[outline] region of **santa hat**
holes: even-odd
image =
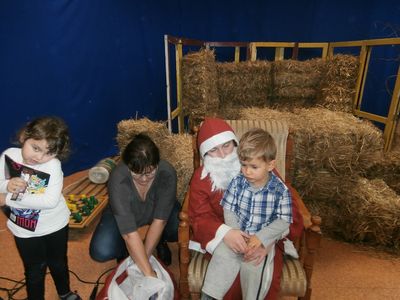
[[[207,152],[213,148],[221,144],[234,140],[238,145],[238,140],[231,126],[221,119],[215,118],[206,118],[203,122],[199,130],[197,140],[198,145],[201,157],[204,157]]]

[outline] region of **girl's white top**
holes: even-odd
[[[29,223],[29,215],[37,215],[31,219],[36,219],[34,230],[28,230],[16,224],[9,219],[7,225],[11,232],[16,236],[22,238],[26,238],[47,235],[59,230],[68,224],[70,212],[66,204],[66,202],[62,194],[63,182],[63,173],[61,167],[61,163],[56,157],[45,163],[32,166],[26,165],[28,167],[50,174],[48,185],[43,192],[34,194],[25,192],[21,200],[17,201],[11,200],[12,194],[7,192],[7,185],[10,180],[5,178],[5,153],[13,160],[18,163],[23,164],[22,154],[20,148],[10,148],[3,152],[0,158],[0,193],[7,193],[6,198],[6,205],[23,217],[26,223]],[[10,216],[15,218],[15,214]]]

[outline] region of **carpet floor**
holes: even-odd
[[[400,299],[400,257],[391,255],[368,248],[345,243],[329,239],[324,237],[316,257],[312,282],[312,299],[321,300],[357,300]],[[88,248],[91,236],[98,221],[98,217],[91,225],[83,229],[71,229],[68,247],[69,266],[71,273],[71,288],[79,293],[84,300],[88,300],[94,286],[100,275],[115,266],[116,262],[99,263],[92,260],[89,255]],[[22,263],[16,249],[13,237],[6,227],[6,216],[0,212],[0,298],[9,299],[8,294],[4,289],[11,289],[18,286],[17,282],[24,278]],[[171,243],[170,247],[173,252],[173,262],[170,268],[177,280],[179,279],[178,256],[178,247],[176,243]],[[51,277],[49,274],[46,278],[46,300],[54,300],[58,299]],[[27,296],[23,287],[14,295],[12,299],[23,299]],[[105,275],[99,280],[104,283]],[[66,180],[73,180],[73,178],[67,176]]]

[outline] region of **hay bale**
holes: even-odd
[[[297,124],[301,124],[301,119],[297,115],[290,111],[286,110],[278,110],[270,108],[265,108],[252,107],[248,108],[244,108],[238,109],[232,112],[228,110],[227,114],[234,114],[238,116],[238,119],[252,119],[259,120],[268,119],[279,120],[284,121],[288,123],[291,130],[298,127]],[[220,114],[223,115],[226,113],[224,109],[220,109]]]
[[[392,145],[391,146],[391,150],[400,152],[400,122],[397,122],[397,123],[394,134],[393,139]]]
[[[359,69],[359,59],[357,56],[338,54],[332,57],[331,59],[326,62],[326,72],[322,88],[322,96],[318,102],[318,105],[334,111],[352,112],[352,107],[355,95],[355,90]]]
[[[295,142],[295,165],[296,169],[327,170],[339,175],[364,173],[382,153],[383,149],[383,141],[382,132],[374,126],[371,122],[360,119],[350,114],[341,112],[333,112],[326,109],[319,108],[303,109],[296,109],[292,112],[284,111],[279,111],[263,108],[250,108],[241,110],[240,115],[240,119],[259,119],[272,118],[284,120],[288,123]]]
[[[187,54],[182,58],[182,100],[183,110],[185,114],[189,114],[193,118],[202,118],[206,115],[210,115],[218,111],[219,102],[217,90],[217,72],[214,51],[205,49],[201,49],[200,51]]]
[[[217,63],[217,79],[218,95],[220,103],[220,107],[231,106],[245,107],[256,106],[265,106],[269,104],[269,95],[271,88],[271,77],[270,72],[272,63],[265,61],[246,61],[237,63],[233,62]]]
[[[243,108],[233,106],[231,105],[227,105],[220,108],[218,112],[218,117],[229,120],[235,120],[240,119],[240,113],[242,109]]]
[[[342,186],[338,194],[333,198],[329,200],[314,200],[307,201],[307,205],[311,208],[313,213],[318,214],[322,219],[322,229],[325,234],[351,242],[361,243],[377,247],[383,247],[391,251],[400,252],[400,196],[395,193],[382,179],[369,180],[361,177],[356,177],[350,182]]]
[[[370,179],[374,179],[379,178],[384,180],[387,185],[400,195],[400,151],[394,151],[383,154],[380,160],[374,161],[372,166],[368,169],[366,173],[366,177]]]
[[[144,133],[149,135],[158,147],[160,151],[160,158],[170,162],[174,167],[177,173],[178,178],[177,189],[177,198],[182,203],[191,177],[193,173],[193,161],[192,140],[192,136],[187,134],[170,134],[166,126],[165,122],[155,122],[145,118],[141,119],[134,119],[124,120],[118,123],[117,128],[118,126],[117,142],[121,153],[126,146],[137,133]]]
[[[167,155],[163,158],[171,163],[174,167],[177,173],[178,180],[177,187],[177,197],[181,204],[182,203],[194,170],[193,169],[193,161],[192,140],[192,136],[188,134],[174,134],[170,136],[167,136],[163,144],[164,151],[163,152]]]
[[[295,178],[293,183],[298,190],[301,196],[308,199],[319,200],[323,201],[335,198],[338,194],[342,186],[349,183],[354,181],[354,177],[346,175],[338,175],[333,173],[328,170],[320,169],[312,170],[314,169],[309,169],[301,168],[296,171]]]
[[[247,107],[252,106],[291,109],[298,107],[308,107],[319,106],[335,111],[351,112],[354,96],[359,67],[358,57],[340,54],[334,55],[330,60],[312,59],[304,61],[288,60],[271,62],[265,61],[248,61],[236,63],[216,63],[213,50],[201,49],[200,51],[187,54],[182,58],[182,92],[183,110],[185,114],[189,114],[192,118],[200,119],[207,115],[216,115],[218,107],[232,106]]]
[[[317,108],[309,109],[295,109],[294,112],[273,110],[268,108],[244,108],[233,112],[240,119],[250,119],[261,120],[266,118],[286,121],[289,125],[291,136],[294,142],[294,156],[292,162],[292,170],[287,176],[303,197],[321,199],[331,199],[340,188],[344,181],[349,181],[353,176],[364,174],[383,153],[383,141],[382,132],[371,123],[357,118],[350,114],[341,112],[333,112],[326,109]],[[228,113],[234,114],[230,110]]]
[[[116,140],[121,154],[130,141],[131,141],[134,136],[140,133],[144,133],[148,135],[154,141],[157,146],[161,145],[166,136],[169,136],[170,134],[169,130],[167,129],[166,122],[158,122],[152,121],[146,118],[140,119],[132,119],[124,120],[120,121],[117,125],[117,135]]]
[[[321,230],[324,236],[335,238],[343,239],[342,234],[342,229],[338,227],[337,220],[341,218],[340,213],[339,204],[335,201],[322,201],[317,199],[309,198],[303,198],[303,200],[306,204],[307,207],[311,214],[311,215],[320,216],[322,220],[321,226]]]
[[[364,173],[371,165],[382,153],[383,149],[383,139],[382,132],[369,121],[362,120],[350,114],[341,112],[334,112],[326,109],[316,108],[310,109],[300,109],[295,112],[302,121],[302,125],[297,124],[298,128],[295,128],[296,152],[296,162],[299,168],[327,169],[338,175],[349,174],[357,174]]]
[[[272,106],[275,108],[281,108],[292,109],[296,107],[313,107],[319,97],[320,99],[321,86],[321,82],[323,79],[323,75],[325,72],[325,61],[321,59],[311,59],[305,61],[289,60],[275,61],[273,65],[273,89]]]

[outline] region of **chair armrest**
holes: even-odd
[[[291,185],[287,183],[287,185],[291,187],[291,191],[292,197],[297,199],[297,202],[299,211],[303,218],[304,228],[306,229],[310,227],[312,223],[311,220],[311,215],[308,209],[296,189],[291,186]]]
[[[296,189],[291,188],[292,197],[297,199],[297,203],[298,209],[303,218],[304,230],[301,238],[295,243],[300,255],[300,260],[303,266],[304,270],[306,274],[307,284],[307,288],[305,296],[301,299],[310,299],[312,290],[311,281],[313,270],[314,261],[316,252],[320,246],[320,243],[322,235],[320,227],[321,223],[321,218],[318,216],[312,216]]]
[[[179,224],[178,233],[179,255],[179,265],[180,271],[179,288],[181,295],[182,299],[189,299],[189,292],[188,271],[190,259],[189,241],[190,239],[190,224],[188,212],[189,194],[189,187],[186,193],[179,217],[180,221]]]

